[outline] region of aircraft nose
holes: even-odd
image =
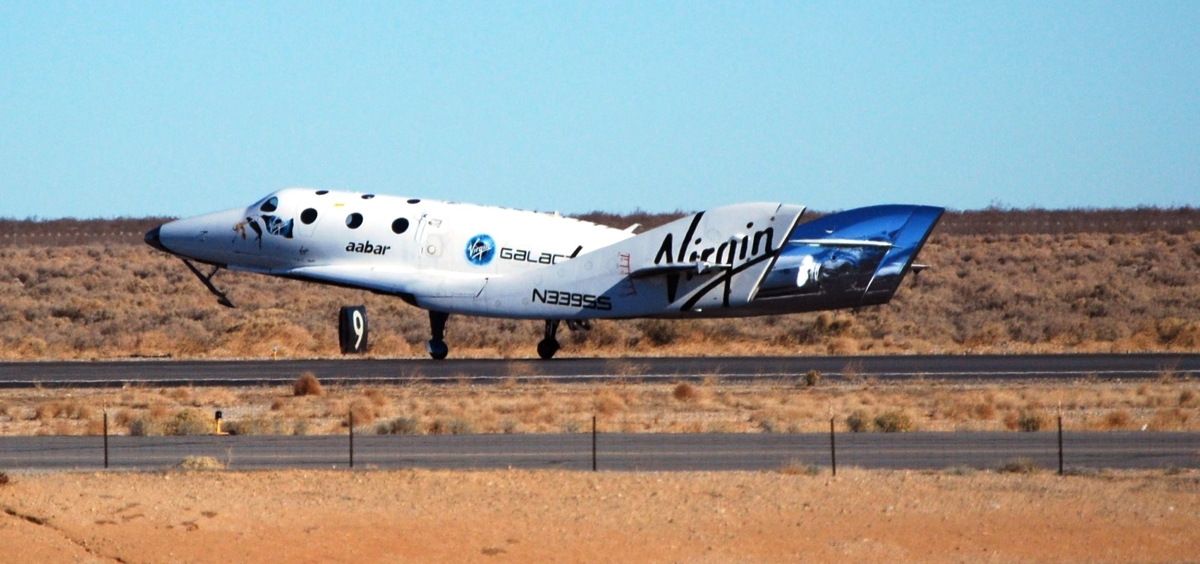
[[[145,243],[159,250],[166,252],[171,252],[162,244],[160,236],[161,224],[146,232],[144,239]]]

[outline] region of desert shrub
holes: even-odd
[[[594,410],[601,415],[612,415],[624,409],[625,407],[624,402],[612,392],[607,390],[597,394],[593,401]]]
[[[999,472],[1006,473],[1029,474],[1036,472],[1039,468],[1035,462],[1031,459],[1026,457],[1018,457],[1005,462],[998,469]]]
[[[519,429],[519,423],[512,419],[506,419],[501,422],[500,428],[503,433],[507,434],[511,434],[516,433]]]
[[[474,433],[474,428],[470,422],[459,418],[449,419],[438,418],[431,423],[428,433],[437,435],[442,434],[449,434],[454,435]]]
[[[866,432],[871,430],[872,422],[868,414],[862,410],[856,410],[846,417],[846,427],[852,432]]]
[[[909,415],[899,410],[892,410],[883,413],[875,417],[874,422],[875,426],[879,431],[886,432],[906,432],[914,430],[914,424]]]
[[[200,411],[192,409],[184,409],[179,411],[169,420],[166,423],[163,430],[164,434],[184,436],[212,434],[214,427],[213,423],[203,414]]]
[[[272,435],[281,434],[282,430],[282,422],[263,416],[257,416],[249,418],[226,422],[223,426],[223,431],[231,435]]]
[[[767,418],[763,418],[758,420],[757,424],[760,430],[764,433],[776,433],[780,431],[778,424],[773,419]]]
[[[1023,409],[1018,412],[1011,412],[1007,414],[1004,420],[1005,425],[1008,429],[1026,432],[1034,432],[1039,431],[1048,424],[1048,420],[1046,416],[1034,410]]]
[[[822,379],[822,375],[819,371],[815,370],[809,370],[804,377],[804,382],[807,387],[813,387],[819,384]]]
[[[655,346],[662,346],[669,345],[676,341],[679,336],[679,332],[675,323],[666,320],[656,319],[649,319],[639,322],[638,327],[645,339]]]
[[[376,427],[377,434],[415,435],[420,433],[420,425],[417,419],[410,417],[398,417],[390,421],[380,422]]]
[[[817,465],[810,463],[806,463],[799,460],[793,459],[786,462],[779,470],[780,474],[791,475],[815,476],[820,473],[820,469]]]
[[[187,471],[202,471],[221,470],[225,468],[224,464],[215,458],[210,456],[187,456],[177,466],[179,469]]]
[[[1109,429],[1121,429],[1129,426],[1132,420],[1131,414],[1124,410],[1110,411],[1104,418],[1104,426]]]
[[[957,465],[946,468],[944,472],[950,475],[959,476],[970,476],[976,473],[976,469],[972,467],[964,465]]]
[[[293,392],[295,396],[301,396],[314,395],[318,396],[324,393],[323,387],[313,372],[303,372],[293,384]]]
[[[698,396],[698,392],[693,386],[686,382],[681,382],[673,389],[672,396],[677,400],[683,402],[693,402]]]
[[[355,425],[369,425],[375,420],[376,416],[375,406],[369,400],[360,398],[352,401],[348,409]]]
[[[1196,401],[1197,394],[1193,390],[1189,389],[1185,389],[1180,392],[1178,399],[1178,404],[1183,407],[1189,406]]]
[[[4,472],[0,472],[0,486],[4,486],[9,485],[11,481],[8,475]]]
[[[115,415],[113,419],[113,424],[120,426],[128,426],[135,418],[135,413],[129,409],[120,409]]]
[[[1151,420],[1148,424],[1148,428],[1155,431],[1172,430],[1184,430],[1193,410],[1186,410],[1178,408],[1167,409],[1157,410]]]
[[[164,434],[164,429],[161,423],[147,416],[139,416],[130,421],[129,426],[129,434],[132,436],[160,436]]]
[[[974,418],[981,420],[990,420],[994,418],[996,413],[995,407],[994,407],[989,403],[977,403],[972,407],[971,412]]]

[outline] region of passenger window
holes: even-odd
[[[363,216],[359,213],[352,213],[346,217],[346,225],[351,229],[355,229],[361,226],[363,222]]]
[[[309,208],[304,210],[301,214],[300,218],[303,224],[312,224],[316,219],[318,215],[317,211],[313,208]]]
[[[320,196],[323,195],[327,194],[330,192],[327,190],[317,190],[315,193]]]
[[[277,210],[278,202],[278,197],[271,197],[259,207],[261,211],[267,213],[273,212]]]
[[[374,198],[376,196],[373,194],[365,194],[361,196],[362,199],[367,200]]]
[[[392,224],[392,229],[394,233],[398,234],[402,234],[408,229],[409,225],[409,221],[404,218],[397,218]]]
[[[416,204],[420,202],[421,200],[417,198],[411,198],[413,199],[408,199],[407,202],[409,204]]]

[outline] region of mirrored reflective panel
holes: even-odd
[[[397,218],[392,224],[392,229],[394,233],[398,234],[402,234],[408,229],[409,225],[409,221],[405,218]]]
[[[363,222],[363,216],[359,213],[352,213],[346,217],[346,225],[351,229],[355,229],[361,226]]]
[[[273,212],[277,210],[278,206],[278,197],[271,197],[260,205],[260,211],[267,213]]]
[[[318,216],[318,212],[313,208],[309,208],[304,210],[301,214],[300,218],[303,224],[312,224],[316,220]]]
[[[873,206],[830,215],[797,226],[790,234],[776,262],[762,282],[756,299],[783,297],[809,297],[827,306],[849,306],[886,302],[896,290],[904,273],[942,213],[942,209],[922,206]]]

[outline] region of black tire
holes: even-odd
[[[538,343],[537,350],[539,357],[545,360],[551,359],[560,348],[559,344],[556,340],[544,339]]]
[[[432,340],[427,343],[427,349],[432,359],[439,360],[445,359],[448,355],[449,350],[447,344],[443,341],[434,341]]]

